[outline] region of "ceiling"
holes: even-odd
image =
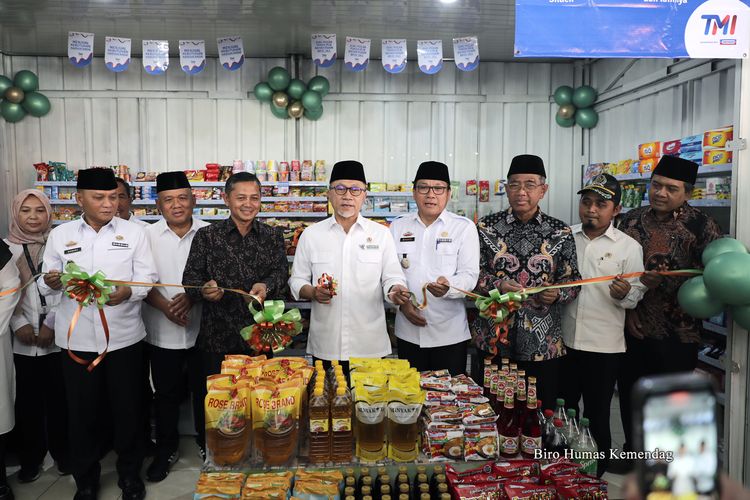
[[[445,58],[452,57],[452,37],[457,36],[478,35],[481,59],[487,61],[510,60],[513,54],[515,0],[455,0],[452,4],[439,0],[391,0],[375,1],[353,0],[41,0],[0,0],[0,51],[17,55],[66,55],[67,31],[92,32],[96,34],[95,53],[103,54],[104,37],[108,35],[133,38],[133,54],[140,54],[141,39],[169,39],[171,53],[177,54],[177,41],[181,39],[205,39],[207,55],[216,55],[216,37],[241,34],[247,57],[282,57],[291,54],[310,55],[310,33],[337,33],[339,57],[343,55],[344,39],[347,35],[373,39],[371,58],[379,58],[381,38],[408,38],[409,58],[416,57],[416,40],[442,38]]]

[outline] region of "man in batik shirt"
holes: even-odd
[[[506,186],[510,206],[508,210],[489,215],[480,220],[478,226],[480,241],[480,273],[477,291],[486,296],[493,287],[502,293],[517,292],[530,288],[567,282],[580,279],[577,263],[575,243],[570,228],[564,223],[543,213],[538,205],[547,192],[546,173],[542,159],[533,155],[519,155],[512,159]],[[561,316],[562,306],[574,300],[578,292],[578,287],[547,290],[530,296],[511,317],[507,345],[498,344],[499,356],[508,356],[529,376],[536,376],[538,395],[545,408],[553,408],[555,400],[559,395],[558,386],[560,376],[561,358],[565,353],[561,328]],[[474,323],[476,344],[479,350],[478,363],[491,355],[490,341],[495,335],[495,327],[490,319],[478,318]],[[479,374],[475,365],[474,374]]]

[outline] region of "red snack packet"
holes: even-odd
[[[505,484],[504,488],[506,495],[509,500],[557,500],[557,495],[556,491],[553,486],[545,485],[538,485],[526,483],[516,483],[510,482]]]
[[[497,462],[493,464],[495,471],[503,477],[508,477],[516,475],[522,476],[539,477],[540,473],[539,463],[534,460],[510,460],[512,461]]]
[[[608,500],[608,491],[606,482],[599,481],[598,484],[571,484],[556,488],[559,500]]]
[[[559,462],[545,465],[541,467],[541,480],[542,484],[552,484],[555,477],[562,476],[577,475],[581,465],[576,463],[568,462]]]
[[[500,482],[496,482],[494,483],[484,483],[480,485],[467,484],[463,485],[455,485],[452,491],[454,499],[463,500],[507,500],[504,489],[504,483]]]

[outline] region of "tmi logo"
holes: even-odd
[[[706,21],[704,35],[709,35],[709,30],[712,35],[716,35],[718,30],[722,30],[723,35],[734,35],[737,22],[737,15],[727,15],[722,18],[718,15],[710,14],[712,15],[702,15],[701,18]]]

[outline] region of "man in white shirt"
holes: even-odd
[[[610,423],[610,406],[621,360],[626,348],[624,332],[626,310],[635,308],[647,289],[638,278],[622,279],[619,275],[644,271],[642,249],[635,240],[613,226],[613,219],[620,212],[621,188],[617,180],[611,175],[601,173],[580,191],[579,214],[582,224],[571,227],[575,241],[578,266],[583,279],[601,276],[618,275],[613,281],[582,286],[578,297],[564,308],[562,324],[563,338],[568,353],[564,360],[562,386],[567,406],[579,412],[578,401],[583,397],[585,415],[590,421],[591,431],[600,451],[605,452],[605,459],[598,461],[598,476],[606,471],[611,444]]]
[[[129,183],[120,177],[116,178],[117,184],[117,196],[118,202],[116,216],[123,219],[144,227],[151,225],[149,223],[134,216],[132,212],[132,194]]]
[[[200,325],[201,303],[194,304],[182,287],[154,287],[148,294],[143,307],[143,317],[146,328],[152,378],[155,390],[156,454],[146,473],[147,480],[157,482],[166,478],[172,465],[178,460],[178,425],[180,404],[185,393],[185,372],[189,378],[189,389],[193,396],[201,392],[194,390],[206,380],[200,380],[200,361],[195,345]],[[152,250],[160,283],[180,283],[193,239],[197,230],[210,224],[192,216],[195,201],[190,184],[183,171],[161,173],[156,178],[157,206],[164,219],[149,226],[145,230]],[[203,412],[203,402],[193,399],[193,412]],[[194,424],[200,422],[200,418],[194,418]]]
[[[427,283],[428,307],[421,313],[410,301],[400,307],[400,314],[396,315],[395,332],[397,338],[399,358],[406,359],[419,371],[447,369],[454,375],[466,372],[467,342],[471,337],[467,321],[464,294],[450,287],[451,285],[463,290],[473,291],[479,275],[479,241],[476,226],[468,219],[445,210],[451,194],[448,167],[442,163],[429,161],[421,164],[415,176],[413,194],[419,212],[398,217],[390,226],[400,264],[406,276],[409,289],[415,291],[421,301],[421,289]]]
[[[115,450],[117,454],[118,486],[123,490],[123,499],[140,499],[145,497],[145,488],[140,476],[142,461],[142,441],[138,438],[142,416],[141,379],[143,354],[141,340],[146,336],[141,314],[141,302],[149,292],[149,287],[117,286],[109,296],[110,300],[103,308],[109,328],[110,339],[108,343],[97,307],[91,305],[83,309],[69,339],[67,332],[78,306],[78,302],[62,293],[61,273],[67,261],[73,261],[89,275],[101,270],[108,279],[154,283],[158,278],[146,235],[141,227],[115,216],[117,205],[116,182],[112,169],[92,168],[78,172],[76,200],[83,212],[81,219],[62,224],[51,231],[44,254],[43,269],[46,274],[39,282],[39,287],[44,295],[62,294],[55,320],[56,345],[70,352],[62,357],[63,371],[67,397],[73,472],[77,487],[76,499],[83,500],[97,498],[100,470],[97,430],[97,412],[103,392],[109,396],[110,414],[105,416],[113,421]],[[86,369],[96,358],[101,362],[90,372]],[[100,357],[107,349],[106,357]]]
[[[337,162],[332,170],[328,198],[334,209],[334,215],[305,229],[298,242],[289,285],[293,298],[313,300],[307,350],[316,359],[322,359],[327,369],[333,359],[341,361],[344,372],[348,372],[348,360],[352,357],[378,358],[392,353],[386,326],[383,298],[400,306],[409,301],[409,295],[405,278],[397,259],[393,239],[387,228],[362,216],[360,210],[366,196],[366,180],[362,164],[352,160]],[[336,295],[332,296],[330,290],[317,284],[323,274],[329,274],[337,283]]]

